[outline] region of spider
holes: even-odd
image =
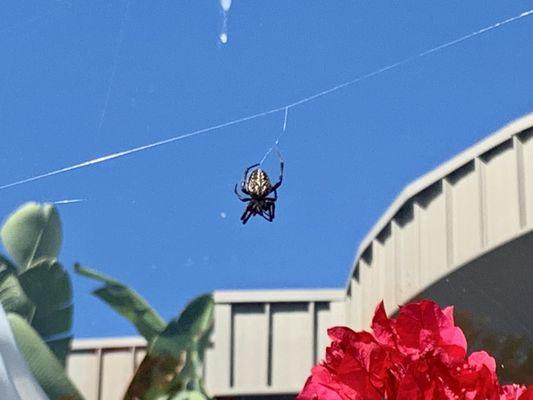
[[[260,164],[255,164],[247,168],[244,172],[244,176],[241,185],[241,192],[250,197],[244,197],[237,189],[238,184],[235,185],[235,193],[242,202],[248,202],[246,209],[240,218],[243,224],[247,222],[251,216],[259,215],[271,223],[275,216],[275,203],[277,199],[277,190],[282,184],[284,168],[284,162],[279,152],[277,152],[280,163],[280,175],[279,180],[276,184],[272,185],[266,172],[259,168]],[[273,197],[268,196],[273,193]]]

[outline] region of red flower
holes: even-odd
[[[380,400],[384,399],[411,400],[533,400],[533,387],[527,389],[523,386],[514,385],[500,386],[496,374],[495,360],[485,352],[474,352],[466,359],[466,339],[461,329],[454,324],[452,307],[441,309],[432,301],[426,300],[401,307],[397,319],[388,319],[382,302],[378,305],[372,323],[373,334],[366,332],[356,332],[344,327],[331,328],[327,331],[333,343],[326,349],[326,359],[319,365],[315,366],[302,391],[298,396],[298,400]]]
[[[433,301],[424,300],[419,303],[410,304],[400,308],[399,314],[396,320],[390,320],[386,316],[382,301],[378,306],[373,320],[372,327],[377,340],[384,345],[393,346],[402,354],[415,360],[427,353],[436,351],[442,353],[442,357],[448,361],[465,359],[466,351],[466,340],[462,330],[454,325],[453,312],[453,306],[442,310]]]
[[[500,400],[533,400],[533,387],[526,388],[525,386],[521,385],[511,384],[513,385],[506,385],[501,388]]]
[[[386,351],[376,342],[373,336],[365,331],[357,333],[348,328],[342,327],[328,329],[328,334],[333,341],[326,351],[326,359],[324,363],[313,368],[312,374],[299,396],[299,400],[327,399],[334,400],[338,399],[373,400],[379,400],[383,398],[382,393],[387,390],[387,370],[390,366]]]
[[[456,378],[459,387],[466,399],[476,399],[499,400],[499,386],[496,374],[496,364],[494,358],[484,351],[471,353],[466,363],[461,367],[457,367]]]

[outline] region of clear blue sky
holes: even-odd
[[[358,243],[403,186],[511,120],[533,110],[533,15],[291,110],[280,147],[286,161],[286,179],[280,191],[275,223],[253,218],[244,228],[238,220],[243,208],[232,192],[245,167],[259,160],[282,130],[282,112],[95,166],[0,191],[0,212],[3,217],[23,202],[86,198],[86,203],[59,206],[64,225],[65,237],[61,259],[70,270],[75,260],[121,279],[142,294],[167,318],[173,317],[190,297],[216,289],[343,287]],[[234,0],[229,13],[227,45],[218,42],[223,17],[217,0],[171,1],[33,1],[5,0],[0,11],[0,130],[0,185],[104,155],[278,107],[533,8],[533,1],[511,0],[488,3],[482,0],[410,1],[268,1]],[[96,284],[75,275],[75,333],[78,337],[135,334],[131,326],[89,294]],[[272,176],[279,172],[274,157],[265,164]]]

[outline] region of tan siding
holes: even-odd
[[[206,378],[206,387],[210,390],[228,390],[230,386],[231,363],[231,353],[233,349],[231,347],[231,304],[217,304],[215,308],[215,317],[213,337],[214,347],[214,352],[212,361],[213,367],[209,369],[210,373]]]
[[[387,282],[386,267],[386,258],[385,247],[380,241],[376,239],[372,244],[373,249],[372,266],[376,283],[374,290],[373,307],[371,311],[371,315],[372,317],[376,306],[382,301],[383,301],[386,295],[386,286]]]
[[[361,258],[359,262],[359,273],[360,281],[359,285],[362,293],[362,302],[359,306],[361,310],[361,329],[368,329],[370,322],[374,300],[375,280],[374,282],[373,270],[365,260],[364,258]]]
[[[447,240],[446,203],[442,182],[431,188],[422,196],[418,200],[419,207],[420,245],[420,283],[422,287],[430,284],[447,273]]]
[[[397,274],[396,278],[398,293],[398,300],[400,304],[406,303],[419,286],[420,276],[419,272],[420,264],[419,229],[417,216],[418,212],[418,206],[414,206],[410,201],[403,210],[398,214],[397,221],[399,229],[397,230],[400,249],[398,256],[398,264],[396,268]]]
[[[214,336],[214,332],[211,337],[211,343],[210,347],[205,350],[204,357],[204,364],[203,368],[204,384],[208,391],[210,391],[213,385],[212,384],[214,377],[217,373],[216,364],[215,359],[216,361],[216,356],[214,344],[215,334]]]
[[[303,383],[308,375],[313,362],[312,358],[313,354],[313,333],[312,329],[313,321],[313,317],[309,311],[307,304],[272,304],[272,378],[272,387],[288,387],[299,381]]]
[[[99,363],[99,355],[97,350],[91,350],[71,354],[68,358],[67,369],[69,375],[76,386],[84,396],[86,400],[98,400],[98,385]]]
[[[326,307],[321,307],[317,306],[316,310],[317,332],[317,347],[316,351],[317,357],[317,361],[322,360],[325,355],[325,348],[329,345],[330,341],[327,333],[327,329],[336,325],[336,321],[334,319],[333,311],[329,305]]]
[[[525,201],[526,215],[527,226],[532,227],[533,225],[533,129],[530,134],[524,136],[522,140],[523,146],[523,160],[524,182]]]
[[[379,238],[380,242],[383,243],[385,263],[383,272],[385,292],[383,297],[386,310],[390,312],[398,306],[396,291],[396,276],[395,271],[396,249],[396,242],[395,238],[392,234],[392,232],[398,229],[396,224],[393,220]]]
[[[481,231],[479,185],[478,175],[472,162],[467,165],[448,178],[451,185],[453,235],[454,239],[453,248],[453,259],[456,264],[472,256],[481,249]]]
[[[484,165],[483,169],[484,175],[484,184],[486,200],[487,236],[489,245],[497,243],[515,232],[519,229],[519,224],[518,177],[516,155],[511,140],[497,147],[482,158]]]
[[[362,320],[362,306],[363,302],[362,293],[362,289],[358,281],[352,276],[351,283],[351,306],[350,313],[351,317],[350,322],[350,327],[355,330],[361,330],[363,325]]]
[[[233,317],[234,337],[234,386],[245,389],[266,387],[267,382],[268,348],[268,317],[265,311],[264,305],[234,305]]]
[[[116,400],[122,398],[126,391],[132,376],[133,356],[131,349],[125,349],[123,350],[112,350],[104,351],[102,355],[102,400]]]

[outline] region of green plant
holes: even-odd
[[[64,368],[72,337],[70,333],[73,312],[71,283],[68,274],[57,260],[62,241],[61,222],[55,206],[48,204],[26,203],[9,216],[0,231],[0,236],[4,247],[11,259],[0,255],[0,302],[7,314],[17,343],[33,375],[51,399],[81,399],[82,397],[66,375]]]
[[[123,400],[141,399],[146,400],[171,400],[202,399],[208,397],[203,385],[201,373],[205,350],[209,343],[209,337],[212,331],[214,306],[212,296],[208,294],[197,297],[187,305],[177,318],[172,319],[167,325],[156,311],[135,291],[114,279],[91,269],[75,264],[75,272],[105,284],[92,293],[106,303],[115,311],[130,321],[148,342],[148,351],[131,382]]]

